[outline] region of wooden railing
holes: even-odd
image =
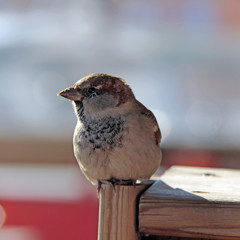
[[[172,167],[163,174],[159,179],[134,186],[127,186],[117,185],[114,190],[110,185],[103,185],[100,196],[98,240],[135,240],[143,238],[152,239],[240,239],[240,170],[235,170],[204,168],[182,167]]]

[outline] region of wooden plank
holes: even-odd
[[[149,236],[149,237],[141,239],[142,240],[211,240],[208,238],[209,239],[203,238],[205,239],[201,238],[191,238],[179,237],[163,236]],[[214,239],[217,240],[222,240],[220,239]]]
[[[98,240],[135,240],[139,239],[139,235],[137,231],[137,209],[139,197],[138,196],[152,184],[152,180],[145,183],[130,186],[124,185],[115,185],[115,189],[109,184],[102,184],[102,188],[100,194],[99,215],[98,236]]]
[[[139,207],[139,231],[145,234],[169,236],[189,237],[217,239],[240,239],[240,170],[233,170],[206,168],[178,167],[172,167],[141,196]]]

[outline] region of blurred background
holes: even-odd
[[[240,14],[240,0],[181,0],[177,1],[151,0],[102,0],[98,1],[90,0],[40,0],[0,0],[0,7],[0,138],[0,225],[5,222],[0,231],[0,240],[57,240],[96,239],[97,233],[98,203],[95,187],[86,181],[79,170],[72,151],[72,135],[76,122],[71,103],[57,96],[59,91],[71,85],[84,76],[97,71],[122,77],[130,84],[137,98],[155,113],[162,132],[163,163],[161,169],[166,169],[172,165],[185,165],[211,167],[240,168]]]

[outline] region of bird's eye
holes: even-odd
[[[90,89],[89,87],[87,92],[90,94],[92,94],[96,92],[96,89],[94,87],[90,87]]]
[[[82,90],[82,94],[86,97],[91,98],[97,96],[95,95],[99,95],[99,90],[93,87],[88,87],[90,88],[86,88]]]

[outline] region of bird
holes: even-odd
[[[154,114],[136,99],[131,87],[122,78],[103,73],[95,73],[84,77],[78,81],[71,87],[67,88],[59,93],[58,95],[72,101],[77,119],[77,123],[74,131],[73,142],[74,154],[82,172],[91,183],[98,186],[98,192],[102,183],[130,185],[135,184],[137,180],[147,180],[154,174],[159,167],[161,162],[162,156],[160,145],[161,139],[161,132]]]

